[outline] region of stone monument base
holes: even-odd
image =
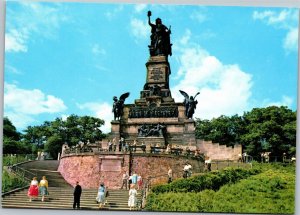
[[[150,146],[155,146],[160,145],[158,146],[164,147],[165,145],[165,141],[164,137],[137,137],[137,139],[136,139],[138,143],[138,144],[142,144],[143,142],[146,146],[146,150],[150,150]]]

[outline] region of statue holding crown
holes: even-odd
[[[157,56],[161,55],[165,56],[172,55],[172,51],[171,48],[172,44],[170,42],[171,27],[169,28],[162,24],[162,20],[159,18],[156,19],[155,24],[151,23],[150,19],[151,15],[151,11],[148,11],[148,23],[151,27],[151,34],[150,38],[152,43],[148,46],[150,51],[150,55],[153,56]]]

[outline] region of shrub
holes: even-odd
[[[152,192],[147,199],[146,209],[154,211],[178,211],[185,212],[238,213],[293,214],[295,205],[295,166],[289,166],[285,167],[279,164],[273,165],[267,165],[260,166],[247,172],[239,169],[234,171],[229,169],[225,171],[210,173],[203,177],[199,176],[183,181],[179,180],[169,184],[165,187],[161,186],[156,187],[156,192]],[[202,192],[187,192],[186,187],[195,183],[199,178],[199,184],[204,183],[208,183],[207,187],[211,187],[214,182],[216,182],[215,188],[220,185],[225,181],[229,181],[226,185],[220,186],[218,190],[204,189],[204,186],[201,186]],[[164,192],[171,188],[175,190],[176,187],[177,192]],[[184,189],[178,185],[185,185]],[[186,190],[183,192],[179,192],[180,189]]]
[[[29,183],[24,180],[14,175],[9,173],[5,170],[2,170],[2,192],[4,193],[14,189],[26,186]]]
[[[152,188],[152,192],[157,194],[167,192],[199,192],[206,189],[218,190],[222,186],[228,183],[234,183],[244,178],[246,178],[252,175],[257,174],[261,171],[257,169],[249,169],[251,170],[236,168],[237,169],[232,168],[228,168],[218,172],[213,172],[196,176],[186,179],[179,179],[169,184],[165,185],[159,185]]]

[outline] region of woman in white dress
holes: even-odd
[[[128,206],[129,206],[131,211],[132,207],[135,208],[137,204],[137,190],[135,188],[135,184],[131,184],[129,192]]]

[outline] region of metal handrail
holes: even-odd
[[[31,181],[32,178],[37,176],[37,173],[36,172],[34,173],[23,168],[18,166],[19,165],[12,165],[14,166],[9,166],[8,168],[15,172],[17,175],[23,178],[27,181]],[[29,174],[29,178],[28,176]]]

